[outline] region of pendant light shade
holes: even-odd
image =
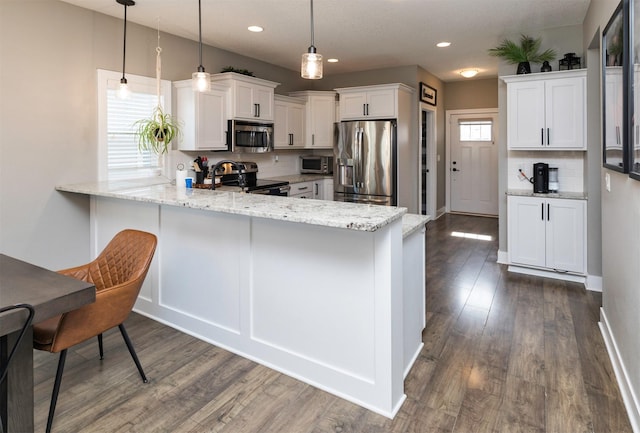
[[[311,45],[308,49],[308,52],[302,55],[301,72],[301,77],[307,79],[321,79],[323,75],[323,70],[322,55],[316,52],[316,48],[314,45],[314,30],[313,7],[313,0],[310,0],[311,13],[310,17],[311,39]]]
[[[201,0],[198,0],[199,32],[199,65],[196,72],[192,73],[192,87],[194,91],[204,92],[205,91],[209,91],[211,88],[210,74],[205,72],[205,68],[202,64],[202,36],[201,13]]]
[[[116,2],[124,6],[124,19],[123,42],[123,56],[122,77],[120,81],[120,85],[118,93],[118,98],[122,99],[126,99],[130,94],[126,77],[125,76],[126,45],[126,38],[127,16],[127,7],[135,5],[135,0],[116,0]]]

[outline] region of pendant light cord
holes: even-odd
[[[310,25],[311,32],[311,47],[314,47],[314,21],[313,4],[313,0],[311,0],[310,3],[310,8],[311,26]]]
[[[122,78],[123,81],[124,79],[126,83],[125,72],[126,49],[126,40],[127,18],[127,8],[128,8],[126,4],[124,4],[124,28],[123,49],[123,57]]]
[[[201,0],[198,0],[199,10],[199,15],[198,13],[199,19],[199,59],[200,63],[198,67],[198,72],[203,72],[204,68],[202,64],[202,34],[201,13]]]

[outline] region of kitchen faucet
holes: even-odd
[[[238,176],[238,184],[241,188],[246,186],[246,175],[244,171],[244,167],[240,164],[236,163],[235,161],[229,160],[222,160],[217,162],[212,169],[212,174],[211,172],[212,180],[211,189],[215,191],[215,179],[216,173],[219,167],[224,164],[229,164],[233,166],[237,170]]]

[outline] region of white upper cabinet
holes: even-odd
[[[336,108],[335,97],[336,93],[332,91],[301,91],[289,93],[290,96],[301,99],[306,101],[305,116],[305,147],[317,149],[333,149],[334,134],[335,112]]]
[[[228,110],[227,114],[230,119],[237,119],[253,121],[274,121],[274,89],[280,84],[273,82],[232,72],[227,73],[215,74],[211,78],[213,83],[218,83],[225,86],[229,89],[230,95],[228,103]]]
[[[305,111],[306,105],[304,100],[280,95],[275,95],[275,99],[274,104],[275,108],[274,125],[274,147],[282,149],[304,148],[305,144]]]
[[[228,150],[226,137],[227,127],[226,107],[228,90],[222,86],[213,86],[210,92],[197,92],[192,90],[191,80],[173,82],[176,93],[176,103],[177,117],[182,124],[182,132],[178,140],[178,150],[200,150],[223,151]]]
[[[412,90],[406,86],[401,84],[390,84],[386,85],[367,86],[348,88],[341,88],[335,89],[339,94],[339,104],[340,120],[375,119],[389,119],[398,117],[398,91],[406,91],[412,93]]]
[[[574,70],[502,77],[507,84],[507,113],[508,145],[509,149],[544,150],[586,150],[586,70]]]

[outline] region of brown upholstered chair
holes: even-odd
[[[51,401],[46,431],[50,433],[66,357],[67,349],[97,335],[99,344],[100,359],[103,359],[102,333],[114,327],[118,326],[133,359],[144,382],[148,382],[143,370],[123,324],[130,313],[136,300],[148,270],[155,251],[157,240],[155,235],[137,230],[123,230],[114,237],[97,258],[88,264],[58,272],[84,281],[90,282],[96,286],[96,302],[33,325],[34,348],[60,354],[58,366]]]

